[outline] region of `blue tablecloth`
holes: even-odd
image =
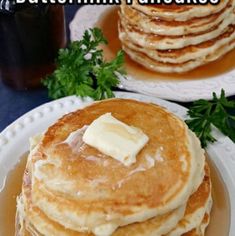
[[[46,89],[40,89],[32,91],[16,91],[9,88],[4,85],[0,79],[0,131],[19,117],[28,111],[46,102],[51,100],[48,98]],[[69,22],[73,19],[74,15],[79,7],[79,5],[66,5],[65,8],[67,31],[68,40],[70,38],[69,33]],[[181,105],[188,106],[188,103],[181,103]]]

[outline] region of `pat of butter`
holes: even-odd
[[[97,149],[101,152],[121,162],[126,166],[128,166],[136,162],[136,156],[139,152],[145,145],[149,139],[141,130],[135,127],[126,124],[118,120],[111,115],[111,113],[106,113],[98,118],[92,122],[85,132],[83,136],[83,141],[87,144]]]

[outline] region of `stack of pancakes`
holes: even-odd
[[[235,47],[235,14],[234,10],[235,0],[221,0],[218,5],[150,5],[139,5],[137,0],[134,0],[134,5],[128,5],[122,4],[120,9],[119,32],[119,36],[124,50],[132,59],[145,67],[154,71],[165,73],[171,73],[173,72],[180,73],[188,71],[212,61],[216,60]]]
[[[211,195],[211,185],[209,168],[205,161],[204,153],[197,138],[187,127],[184,122],[161,107],[154,105],[126,99],[112,99],[95,103],[83,109],[67,115],[62,118],[49,128],[43,136],[32,146],[23,179],[22,192],[17,201],[16,235],[21,236],[121,236],[172,236],[176,235],[193,236],[203,236],[209,221],[212,202]],[[120,162],[102,153],[83,142],[82,137],[88,125],[97,118],[110,111],[114,117],[127,124],[139,128],[149,137],[149,141],[138,154],[135,163],[127,167]]]

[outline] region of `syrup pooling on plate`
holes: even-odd
[[[235,50],[232,51],[223,56],[222,58],[213,62],[207,64],[191,71],[177,75],[178,74],[164,74],[150,71],[133,61],[126,55],[125,62],[125,67],[128,75],[132,76],[133,78],[143,80],[143,78],[146,80],[185,80],[189,79],[191,80],[208,78],[220,75],[235,69],[235,64],[234,60],[235,56]],[[117,51],[121,49],[121,43],[118,37],[118,7],[112,7],[105,12],[100,18],[96,25],[101,28],[103,32],[109,43],[107,46],[102,46],[105,52],[105,56],[109,59],[114,58],[117,52]]]
[[[213,162],[213,157],[207,157],[207,160],[210,167],[210,171],[212,184],[212,189],[213,207],[212,207],[210,223],[208,226],[206,233],[206,236],[227,236],[229,235],[230,221],[230,204],[228,192],[227,188],[217,168]]]
[[[16,197],[20,194],[22,185],[22,181],[23,175],[25,168],[28,154],[26,154],[21,157],[19,157],[19,161],[15,167],[9,172],[6,181],[5,186],[0,194],[0,235],[3,236],[13,236],[15,232],[15,225],[16,203]]]

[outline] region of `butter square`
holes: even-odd
[[[128,125],[120,121],[111,115],[111,113],[107,113],[102,115],[91,123],[85,132],[83,136],[83,141],[87,144],[97,149],[104,154],[109,156],[121,162],[126,166],[130,166],[132,164],[136,162],[136,157],[140,150],[145,146],[149,139],[147,135],[145,135],[141,129]]]

